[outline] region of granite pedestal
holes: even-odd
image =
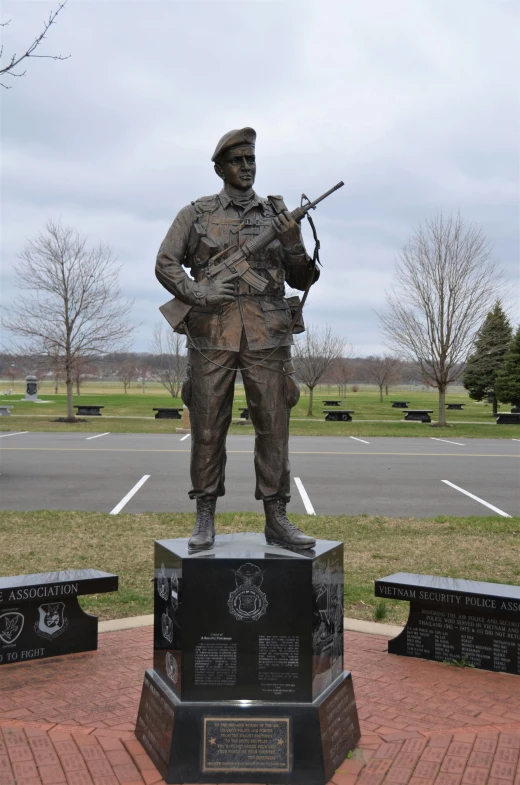
[[[186,539],[157,541],[155,548],[154,668],[146,672],[136,728],[137,736],[168,783],[238,782],[287,783],[302,785],[321,785],[327,782],[356,743],[360,734],[351,674],[343,670],[343,543],[318,540],[315,550],[294,552],[266,544],[262,534],[217,535],[213,550],[189,553]]]

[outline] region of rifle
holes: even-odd
[[[240,247],[234,245],[226,248],[210,259],[205,277],[199,283],[207,283],[209,279],[236,273],[258,292],[263,292],[268,285],[268,281],[253,270],[247,260],[271,243],[278,236],[274,226],[268,226],[260,235],[247,241]],[[192,307],[178,299],[174,298],[158,308],[172,327],[176,329],[183,323]],[[305,195],[302,196],[302,205],[290,212],[293,219],[299,224],[311,209],[315,209],[318,204],[344,185],[343,180],[311,203]],[[230,253],[228,257],[218,261],[223,255]],[[237,248],[231,254],[232,248]],[[308,200],[303,204],[304,199]]]

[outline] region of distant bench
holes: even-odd
[[[154,408],[153,411],[157,412],[155,415],[155,419],[182,419],[182,414],[181,416],[182,408]]]
[[[0,406],[0,416],[11,416],[11,412],[9,411],[14,407],[10,406]]]
[[[520,412],[504,412],[500,414],[499,412],[496,420],[496,424],[520,424]]]
[[[465,404],[461,403],[447,403],[446,406],[448,410],[463,410],[463,408]]]
[[[100,410],[105,406],[92,405],[81,404],[73,406],[78,410],[77,413],[78,416],[82,415],[91,416],[102,416]]]
[[[0,665],[93,650],[97,649],[98,633],[98,618],[83,611],[78,603],[77,596],[118,591],[118,576],[93,569],[79,569],[37,574],[0,577]]]
[[[427,423],[431,422],[430,414],[433,413],[433,410],[414,410],[408,409],[404,419],[407,421],[417,421]]]
[[[409,401],[393,401],[392,404],[392,408],[399,408],[408,409],[408,407]]]
[[[352,421],[351,415],[356,412],[353,410],[340,410],[334,411],[322,410],[326,414],[325,421]]]
[[[249,409],[247,408],[239,408],[240,413],[240,417],[247,420],[248,418],[249,420]]]
[[[334,399],[336,400],[324,400],[323,405],[326,406],[337,406],[339,407],[342,401],[340,400]]]
[[[520,587],[493,583],[400,572],[375,581],[375,596],[395,600],[405,600],[410,602],[410,612],[406,626],[398,636],[388,642],[388,653],[472,665],[481,669],[520,674]]]

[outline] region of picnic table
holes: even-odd
[[[82,415],[89,416],[102,416],[100,410],[105,406],[95,405],[80,404],[73,407],[78,410],[77,413],[78,416]]]
[[[448,410],[462,410],[465,404],[461,403],[447,403],[446,406]]]
[[[353,420],[351,416],[354,412],[354,410],[333,410],[335,411],[327,410],[322,411],[326,414],[325,421],[345,421],[349,422]]]
[[[496,421],[496,424],[520,424],[520,413],[516,412],[503,412],[498,414]]]
[[[160,407],[162,408],[154,408],[153,411],[157,412],[155,415],[155,419],[182,419],[181,413],[182,409],[180,408]]]
[[[402,408],[407,409],[408,407],[409,401],[393,401],[392,404],[392,408]]]
[[[248,408],[239,408],[241,418],[246,419],[246,420],[249,419],[249,412]]]
[[[339,407],[342,401],[340,400],[324,400],[323,405],[328,406],[337,406]]]
[[[11,412],[9,411],[14,407],[10,406],[2,406],[4,405],[0,406],[0,416],[11,416]]]
[[[417,421],[427,423],[431,423],[431,417],[429,416],[434,410],[410,410],[412,409],[406,411],[405,421]]]

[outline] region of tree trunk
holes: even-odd
[[[439,415],[438,424],[443,426],[447,425],[446,419],[445,404],[445,397],[446,389],[443,385],[443,387],[439,387]]]
[[[380,402],[383,402],[383,385],[379,385],[380,395]]]
[[[388,385],[385,385],[385,393],[387,397],[389,394],[389,389]]]
[[[127,385],[128,387],[127,383],[123,382],[124,386],[124,394],[127,394]]]
[[[76,392],[79,397],[81,395],[80,390],[80,381],[79,376],[76,380]]]
[[[493,400],[492,404],[493,408],[493,415],[496,416],[498,415],[498,400],[496,396],[496,395],[493,394]]]
[[[313,416],[313,392],[314,388],[313,387],[309,387],[309,400],[308,407],[307,416]]]
[[[55,379],[55,393],[57,396],[58,392],[58,388],[59,384],[58,379]]]
[[[75,419],[75,416],[73,406],[73,382],[69,375],[66,379],[67,401],[67,418],[73,420]]]

